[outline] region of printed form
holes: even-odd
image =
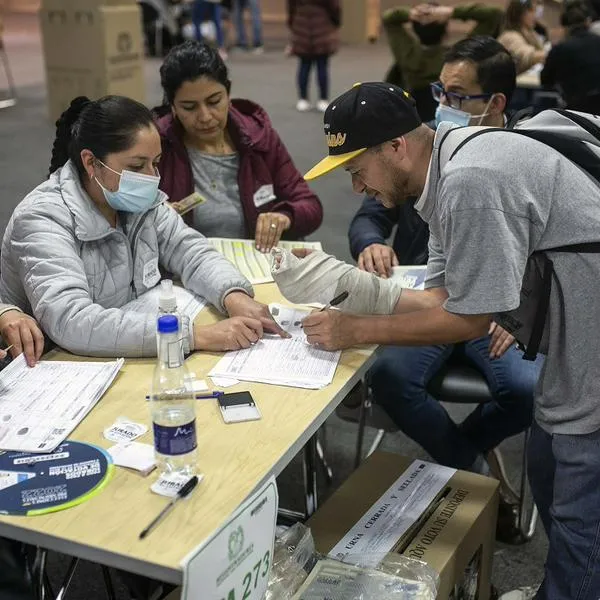
[[[270,254],[263,254],[256,249],[255,240],[243,239],[215,238],[208,238],[215,248],[226,258],[235,265],[240,272],[253,284],[260,284],[273,282],[271,271],[271,258]],[[320,242],[302,242],[280,241],[277,246],[284,249],[290,250],[294,248],[305,248],[317,250],[322,250],[322,246]]]
[[[210,376],[227,377],[245,381],[250,381],[310,389],[319,389],[328,385],[332,382],[341,355],[341,351],[333,352],[318,349],[308,344],[301,325],[302,321],[310,312],[271,303],[269,307],[275,319],[292,337],[286,340],[277,336],[266,336],[250,348],[227,353],[209,374]]]
[[[29,452],[51,452],[70,434],[99,400],[111,384],[124,363],[123,359],[109,362],[78,362],[42,361],[32,368],[27,367],[24,356],[20,355],[9,364],[0,374],[0,449]]]

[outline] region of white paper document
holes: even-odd
[[[393,267],[393,273],[391,279],[398,282],[402,287],[411,289],[424,290],[425,281],[427,269],[427,265],[417,265],[413,266],[397,266]]]
[[[456,469],[450,468],[420,460],[415,460],[387,491],[382,495],[329,553],[329,557],[342,561],[350,555],[365,556],[360,562],[366,566],[375,566],[382,555],[392,550],[398,541],[429,507],[436,497],[447,485],[451,477],[456,473]],[[373,564],[369,563],[368,556],[373,556]]]
[[[217,250],[236,266],[241,273],[253,284],[259,284],[272,282],[273,280],[271,273],[271,255],[262,253],[257,250],[254,240],[246,239],[209,238],[209,240]],[[322,246],[320,242],[288,241],[280,241],[277,246],[284,249],[290,250],[294,248],[305,248],[317,250],[322,250]]]
[[[24,356],[20,355],[0,372],[0,449],[29,452],[51,452],[70,434],[99,400],[112,383],[123,364],[123,359],[109,362],[84,362],[42,361],[32,368],[27,367]]]
[[[248,349],[241,350],[227,353],[211,371],[210,376],[234,378],[240,380],[311,389],[319,389],[328,385],[332,382],[341,355],[341,351],[333,352],[318,349],[308,344],[300,322],[311,312],[273,304],[269,307],[275,319],[293,337],[286,339],[272,335],[266,336]]]
[[[173,289],[176,299],[178,312],[189,317],[190,321],[194,321],[203,308],[207,305],[206,300],[201,297],[196,295],[182,287],[174,285]],[[144,313],[156,315],[159,309],[159,299],[161,292],[161,286],[159,285],[121,307],[122,311]]]

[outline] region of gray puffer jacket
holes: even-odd
[[[159,266],[179,277],[186,288],[205,298],[224,313],[223,299],[230,291],[242,290],[253,296],[252,286],[230,262],[220,255],[202,235],[186,225],[174,209],[163,202],[143,214],[121,213],[118,229],[112,228],[83,189],[74,165],[69,162],[34,190],[17,206],[5,231],[2,246],[0,276],[0,297],[5,302],[17,305],[37,319],[45,333],[59,346],[75,354],[111,357],[140,357],[156,355],[156,315],[119,311],[123,305],[155,286],[160,279]],[[186,323],[187,333],[193,350],[192,327]]]

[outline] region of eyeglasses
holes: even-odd
[[[489,99],[493,94],[489,93],[485,94],[471,95],[463,95],[445,90],[441,82],[437,82],[430,84],[432,94],[434,99],[438,102],[440,102],[443,96],[450,107],[457,109],[461,109],[463,101],[474,100],[482,100]]]

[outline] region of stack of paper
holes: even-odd
[[[300,323],[310,312],[272,304],[270,309],[274,317],[284,329],[293,336],[287,340],[277,336],[266,336],[250,348],[227,353],[209,374],[211,376],[232,378],[243,381],[250,381],[310,389],[318,389],[329,385],[332,381],[342,352],[330,352],[318,349],[308,344]]]
[[[30,452],[51,452],[70,434],[99,400],[113,381],[123,364],[123,358],[110,362],[63,362],[42,361],[32,368],[27,367],[24,356],[20,355],[0,373],[0,449]]]
[[[182,287],[174,285],[173,288],[177,303],[177,311],[181,314],[188,316],[190,321],[194,321],[201,311],[207,304],[205,299],[196,295]],[[121,307],[121,310],[132,312],[144,313],[158,315],[159,298],[161,293],[161,286],[159,285]]]
[[[269,283],[273,281],[271,273],[271,256],[258,251],[254,240],[219,238],[209,238],[209,240],[217,250],[236,266],[236,268],[253,284]],[[280,241],[277,245],[278,247],[290,250],[294,248],[305,248],[317,250],[322,250],[321,242],[302,242]]]

